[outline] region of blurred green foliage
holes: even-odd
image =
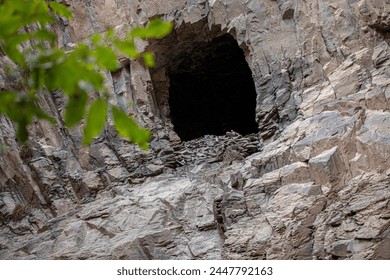
[[[57,36],[52,27],[56,22],[56,17],[72,19],[72,13],[66,6],[55,1],[35,0],[0,0],[0,54],[6,55],[12,60],[13,64],[7,72],[16,85],[9,89],[0,89],[0,115],[4,114],[17,124],[17,137],[22,143],[28,140],[28,132],[27,128],[34,118],[47,120],[54,123],[53,119],[43,109],[39,107],[37,93],[48,91],[60,91],[67,97],[68,101],[64,115],[65,124],[69,127],[76,126],[85,118],[83,143],[88,146],[102,131],[106,122],[108,113],[112,114],[114,125],[119,135],[146,150],[150,134],[146,129],[140,128],[133,119],[119,108],[110,104],[108,100],[108,92],[105,86],[103,72],[119,70],[120,64],[117,58],[120,55],[132,59],[142,58],[147,67],[153,67],[155,63],[153,54],[149,52],[140,53],[137,49],[134,42],[136,38],[145,40],[155,38],[162,38],[172,32],[173,24],[159,19],[153,19],[144,27],[136,27],[126,35],[124,39],[119,39],[112,28],[104,34],[93,34],[88,43],[78,43],[70,52],[56,46]],[[99,98],[89,102],[89,96],[90,92],[99,92]]]

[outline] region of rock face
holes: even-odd
[[[156,15],[175,22],[175,31],[165,39],[139,46],[155,52],[158,65],[149,71],[138,61],[127,61],[119,72],[107,74],[107,82],[112,89],[112,101],[134,116],[154,133],[150,150],[145,152],[120,139],[109,124],[101,136],[88,148],[81,145],[81,128],[69,130],[64,128],[61,116],[65,101],[56,93],[41,99],[41,104],[58,120],[55,127],[37,121],[30,129],[32,139],[26,147],[15,142],[15,127],[3,116],[0,120],[0,259],[390,259],[390,18],[390,4],[386,1],[363,0],[357,1],[268,0],[130,1],[115,0],[95,1],[62,0],[75,12],[75,19],[69,22],[63,21],[58,29],[61,44],[67,47],[94,32],[102,32],[110,27],[125,31],[132,26],[144,23]],[[171,121],[170,106],[170,79],[179,74],[187,54],[194,52],[211,60],[219,58],[201,45],[228,33],[241,48],[252,74],[256,93],[255,118],[259,132],[243,136],[231,130],[222,135],[208,135],[188,141],[181,141]],[[194,75],[202,75],[192,63],[187,70]],[[7,82],[0,71],[0,86]]]

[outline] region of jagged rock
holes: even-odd
[[[340,183],[341,178],[348,178],[348,176],[343,174],[345,171],[345,167],[341,158],[338,147],[334,147],[331,149],[323,152],[315,157],[311,158],[308,162],[309,169],[313,181],[318,185],[324,185],[329,184],[333,186]]]
[[[85,173],[82,180],[86,187],[87,186],[91,191],[95,191],[95,192],[103,189],[104,187],[104,185],[102,181],[100,176],[96,173],[91,171],[89,171]]]
[[[122,69],[114,73],[107,73],[107,84],[112,91],[110,102],[119,106],[152,131],[151,149],[145,152],[119,138],[110,120],[103,133],[90,147],[81,147],[81,127],[69,130],[62,126],[62,112],[66,102],[58,92],[46,96],[39,102],[57,121],[56,128],[38,120],[30,128],[31,140],[28,145],[20,145],[15,139],[15,127],[5,116],[0,116],[0,259],[348,259],[389,259],[390,233],[389,145],[390,133],[390,78],[389,19],[390,7],[383,1],[272,1],[171,1],[111,1],[64,1],[74,12],[76,19],[64,22],[58,27],[59,45],[69,46],[95,32],[103,32],[113,26],[122,36],[132,25],[143,24],[158,15],[175,23],[175,33],[162,40],[154,40],[138,46],[156,54],[156,68],[147,70],[139,60],[122,60]],[[228,129],[225,135],[207,135],[183,142],[171,121],[170,94],[170,77],[189,52],[204,60],[218,59],[216,55],[198,47],[227,33],[237,42],[251,71],[257,97],[255,117],[259,132],[243,136]],[[6,75],[5,66],[12,64],[6,56],[0,58],[0,89],[13,88],[20,74]],[[243,83],[229,80],[229,85]],[[231,62],[224,61],[225,69]]]

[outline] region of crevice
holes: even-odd
[[[191,140],[206,135],[223,135],[227,132],[232,130],[244,135],[257,132],[257,125],[255,121],[256,93],[251,71],[245,60],[243,51],[231,35],[227,34],[206,42],[196,44],[193,49],[183,53],[178,56],[175,64],[170,67],[168,73],[170,82],[169,95],[170,116],[176,132],[182,140]]]
[[[191,24],[184,24],[176,28],[172,34],[159,42],[152,43],[148,49],[156,53],[157,68],[150,70],[153,85],[154,99],[164,120],[173,123],[173,128],[182,141],[187,141],[207,135],[222,135],[232,130],[244,135],[258,132],[258,125],[256,121],[256,101],[257,95],[255,85],[252,76],[252,72],[245,58],[245,44],[241,47],[232,35],[214,25],[209,29],[207,19]]]

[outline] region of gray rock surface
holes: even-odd
[[[390,100],[389,2],[372,0],[348,1],[255,0],[243,1],[218,0],[200,1],[147,0],[139,1],[64,1],[75,13],[74,21],[64,22],[59,30],[60,43],[67,47],[94,32],[102,32],[111,27],[124,31],[157,15],[175,23],[175,32],[165,39],[138,46],[155,52],[158,66],[149,72],[139,61],[127,61],[118,73],[107,73],[107,82],[112,90],[112,102],[132,114],[153,133],[150,150],[145,152],[120,139],[110,125],[90,147],[81,146],[81,127],[69,130],[63,126],[62,115],[64,101],[57,92],[44,97],[40,102],[57,120],[57,126],[38,121],[30,128],[31,138],[29,144],[23,147],[15,139],[15,127],[5,117],[0,118],[0,259],[389,259],[390,245]],[[168,104],[169,90],[168,67],[175,67],[175,59],[182,50],[190,51],[197,42],[205,41],[225,33],[231,34],[243,50],[254,79],[257,94],[256,115],[260,133],[243,136],[231,131],[221,136],[209,135],[182,143],[170,121]],[[0,70],[0,88],[11,83]],[[0,58],[2,68],[7,63],[6,58]]]

